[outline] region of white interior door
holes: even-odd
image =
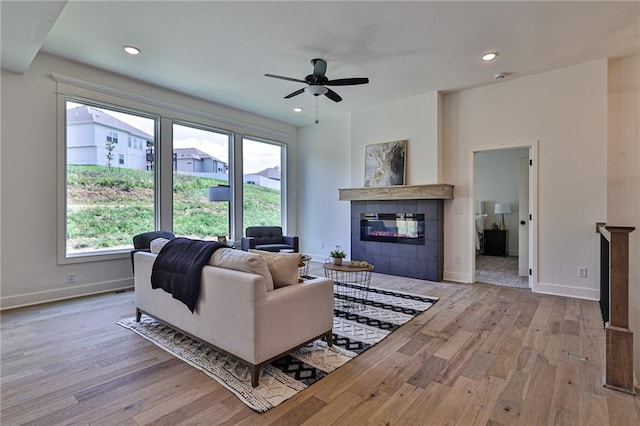
[[[518,254],[519,258],[518,263],[520,276],[529,276],[529,170],[530,168],[529,163],[530,159],[522,157],[520,161],[519,188],[519,205],[518,218],[519,224],[518,233]]]

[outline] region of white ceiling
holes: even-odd
[[[67,1],[17,2],[2,0],[2,68],[24,73],[39,50],[233,107],[299,126],[311,124],[314,118],[314,97],[306,92],[289,100],[282,97],[300,88],[302,84],[263,77],[266,72],[301,79],[312,71],[311,59],[318,57],[328,61],[328,78],[369,77],[369,85],[333,88],[345,99],[337,104],[324,97],[320,98],[320,119],[329,119],[333,115],[434,91],[447,92],[489,84],[497,84],[493,76],[502,71],[511,79],[605,57],[619,57],[640,52],[640,2],[480,2],[411,2],[299,1],[295,2],[141,1]],[[482,63],[479,55],[492,49],[501,53],[493,63]],[[122,45],[136,45],[143,52],[136,57],[123,54]],[[304,113],[293,113],[293,106],[303,106]]]

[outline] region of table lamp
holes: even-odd
[[[506,203],[496,203],[495,206],[495,214],[500,214],[501,216],[500,226],[500,230],[504,230],[506,229],[505,225],[504,214],[509,214],[511,213],[510,204]]]

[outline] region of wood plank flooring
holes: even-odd
[[[2,425],[113,424],[142,425],[213,424],[240,425],[415,425],[640,425],[640,399],[602,387],[604,334],[597,302],[534,294],[525,290],[479,284],[471,285],[431,282],[374,274],[372,285],[438,297],[440,301],[379,344],[304,391],[267,413],[256,414],[217,382],[131,332],[114,324],[117,319],[134,316],[133,292],[113,293],[7,311],[1,315],[1,397],[0,420]],[[317,263],[309,272],[321,274]]]

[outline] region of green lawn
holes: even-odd
[[[71,253],[92,250],[130,247],[134,235],[154,229],[153,220],[154,172],[98,166],[69,166],[67,175],[67,251]],[[210,238],[219,235],[229,235],[228,222],[228,202],[208,202],[208,187],[227,183],[213,179],[174,174],[173,202],[174,206],[174,231],[176,235],[194,238]],[[280,191],[249,184],[244,184],[243,189],[244,226],[280,224]]]

